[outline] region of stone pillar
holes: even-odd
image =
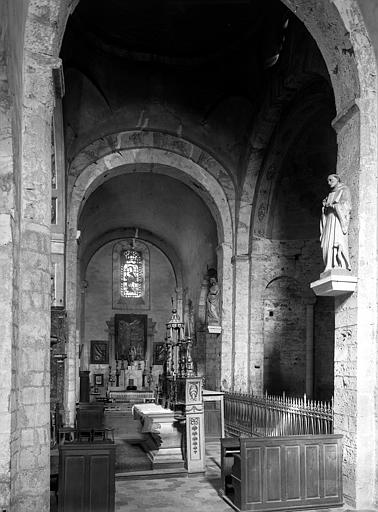
[[[249,313],[250,319],[250,369],[249,373],[250,385],[249,391],[257,395],[262,395],[264,391],[264,365],[263,322],[263,310],[262,299],[266,284],[263,279],[264,269],[264,261],[269,253],[266,245],[269,241],[253,237],[251,251],[250,286],[250,309]]]
[[[335,119],[334,124],[338,138],[338,173],[351,190],[352,200],[352,209],[349,239],[352,273],[358,277],[357,290],[351,295],[335,297],[335,432],[344,434],[344,453],[343,470],[345,499],[347,503],[360,509],[371,507],[374,501],[376,465],[376,453],[377,445],[375,420],[376,410],[375,399],[376,379],[377,297],[377,172],[375,163],[377,159],[376,127],[372,130],[370,119],[375,119],[376,102],[371,100],[356,100],[356,104],[351,105]]]
[[[314,304],[307,304],[306,307],[306,389],[306,394],[308,398],[313,398],[313,386],[314,376],[313,371],[314,349]]]
[[[43,512],[49,510],[50,502],[49,476],[50,468],[50,306],[51,302],[50,269],[51,177],[51,124],[53,103],[52,78],[52,59],[41,55],[27,54],[24,60],[25,69],[24,82],[24,105],[22,127],[23,138],[22,155],[22,174],[21,247],[20,251],[19,330],[18,350],[14,367],[17,395],[14,404],[13,442],[11,449],[11,476],[12,480],[11,499],[11,509],[17,512],[35,510]]]
[[[76,222],[75,225],[68,225],[67,234],[66,265],[66,301],[68,334],[68,341],[66,349],[67,353],[65,383],[65,425],[74,426],[76,402],[79,398],[78,394],[79,370],[79,351],[78,346],[80,342],[80,332],[78,328],[80,316],[77,315],[81,305],[81,293],[79,293],[77,253],[76,228]],[[89,363],[84,360],[84,368]],[[83,354],[84,359],[87,354]]]
[[[221,285],[222,300],[221,319],[222,334],[217,337],[217,348],[220,359],[220,372],[219,379],[216,379],[215,388],[216,390],[220,389],[227,390],[231,389],[233,372],[232,365],[232,321],[233,309],[232,305],[233,301],[233,284],[232,265],[231,261],[232,257],[232,247],[226,243],[222,243],[217,249],[218,267],[218,281]]]
[[[13,146],[16,135],[12,133],[12,111],[18,113],[16,107],[13,103],[8,86],[8,77],[7,60],[5,52],[8,37],[6,24],[8,20],[7,2],[0,2],[0,28],[2,35],[0,42],[0,147],[1,177],[3,185],[0,190],[0,267],[1,283],[0,306],[0,330],[2,334],[0,346],[0,510],[7,510],[10,506],[11,480],[10,470],[11,454],[11,443],[12,435],[11,431],[12,415],[15,405],[13,398],[15,391],[15,382],[12,382],[12,373],[15,369],[12,365],[17,349],[17,324],[18,312],[14,296],[17,292],[15,277],[19,247],[18,223],[19,217],[19,202],[15,185],[17,169]]]
[[[234,276],[234,294],[233,351],[233,390],[239,392],[246,392],[250,389],[249,378],[250,357],[249,344],[249,314],[250,308],[249,304],[250,262],[249,254],[233,256],[232,262],[234,266],[233,272]]]

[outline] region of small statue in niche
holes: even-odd
[[[209,289],[207,297],[207,321],[208,325],[220,325],[220,288],[217,280],[216,271],[210,272],[210,271],[214,269],[210,269],[209,273]]]
[[[345,184],[341,183],[340,177],[336,174],[330,174],[327,179],[330,189],[328,196],[323,200],[321,220],[320,223],[320,240],[325,267],[325,271],[331,270],[335,268],[351,270],[349,258],[348,241],[348,232],[351,208],[351,196],[349,188]]]

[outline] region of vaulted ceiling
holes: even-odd
[[[294,196],[312,197],[314,188],[321,189],[325,172],[333,165],[335,150],[334,136],[325,132],[333,115],[333,99],[327,71],[317,46],[305,28],[279,0],[81,0],[68,21],[61,52],[66,82],[66,95],[63,101],[67,163],[93,142],[122,131],[144,130],[172,134],[192,143],[214,157],[232,175],[236,195],[241,190],[252,159],[257,159],[257,173],[267,165],[267,154],[271,153],[269,167],[276,170],[282,183],[286,184],[284,175],[293,176],[288,187]],[[180,253],[186,254],[176,243],[174,219],[181,218],[180,205],[175,200],[176,214],[165,215],[163,206],[152,215],[143,215],[143,209],[135,217],[131,202],[120,209],[125,215],[115,215],[108,189],[96,192],[96,212],[86,209],[81,220],[88,230],[88,241],[94,237],[93,226],[104,232],[118,227],[142,224],[144,229],[157,232],[161,229]],[[300,91],[311,83],[315,84],[315,93],[308,100],[305,115],[321,123],[320,131],[327,134],[327,149],[317,150],[316,157],[305,163],[309,180],[297,180],[290,152],[304,154],[310,145],[303,144],[303,152],[298,146],[298,137],[291,133],[307,124],[290,121],[290,112]],[[289,120],[287,130],[290,135],[271,149],[285,118]],[[289,237],[284,222],[272,228],[278,237]],[[208,236],[215,252],[215,228],[204,227],[204,237]],[[283,198],[279,205],[280,217],[287,217],[291,211]],[[173,199],[180,186],[166,180],[167,191]],[[92,224],[91,215],[104,219],[110,210],[114,213],[113,218]],[[321,118],[314,116],[320,104],[325,104],[328,110]],[[132,180],[119,178],[118,184],[128,190]],[[304,202],[307,209],[319,200],[318,192],[313,200]],[[313,223],[314,231],[317,218],[310,212],[309,224]],[[122,192],[119,188],[118,203],[122,203]],[[296,209],[291,216],[301,218]],[[194,194],[180,189],[183,194]]]
[[[178,64],[186,64],[197,59],[209,60],[227,57],[234,58],[236,52],[254,51],[262,62],[278,53],[281,46],[284,27],[289,13],[278,0],[266,0],[262,1],[244,0],[141,0],[134,1],[116,0],[81,0],[70,20],[68,29],[75,33],[75,37],[80,37],[89,41],[95,47],[114,54],[135,59],[168,62],[171,57]]]

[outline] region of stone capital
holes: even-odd
[[[231,262],[232,264],[236,264],[240,262],[249,262],[250,260],[250,255],[249,253],[247,254],[243,254],[235,255],[231,258]]]

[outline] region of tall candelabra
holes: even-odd
[[[178,378],[191,377],[194,375],[193,368],[193,362],[191,354],[191,345],[192,341],[189,333],[185,336],[184,322],[181,321],[176,309],[172,308],[172,317],[166,325],[165,352],[166,359],[164,367],[166,377]]]

